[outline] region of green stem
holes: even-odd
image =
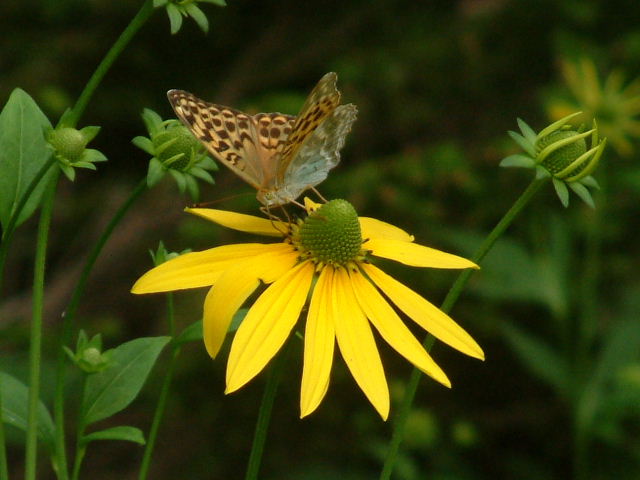
[[[46,163],[41,168],[21,196],[20,200],[13,212],[6,227],[3,232],[0,244],[0,292],[2,289],[3,277],[5,261],[7,256],[8,250],[15,227],[19,217],[24,207],[41,180],[56,161],[55,157],[52,155]]]
[[[422,373],[418,369],[414,368],[407,386],[402,403],[399,408],[394,424],[392,436],[387,452],[380,479],[386,480],[390,478],[398,456],[399,448],[403,438],[406,424]],[[534,179],[485,239],[472,257],[474,263],[479,264],[495,243],[544,183],[548,179]],[[446,313],[450,312],[474,271],[472,268],[462,271],[450,289],[441,306],[441,310]],[[431,335],[427,335],[423,343],[425,349],[429,352],[435,342],[435,338]]]
[[[34,271],[33,294],[33,312],[32,316],[29,363],[30,367],[29,380],[28,417],[26,440],[25,480],[35,480],[36,476],[37,446],[37,419],[39,401],[42,331],[44,296],[44,282],[47,246],[54,200],[57,185],[58,175],[56,173],[45,194],[39,222]]]
[[[74,464],[72,474],[72,480],[78,480],[81,466],[86,452],[87,444],[83,440],[84,433],[86,428],[84,404],[84,398],[89,374],[83,372],[82,382],[80,391],[81,411],[80,413],[76,431],[76,444]]]
[[[146,0],[138,12],[116,41],[98,66],[83,90],[76,103],[72,109],[68,117],[65,118],[65,122],[68,126],[75,127],[87,106],[96,89],[109,69],[140,28],[142,27],[151,14],[153,10],[152,0]]]
[[[6,454],[6,445],[4,429],[4,421],[0,418],[0,480],[9,480],[8,471],[8,466]],[[2,380],[0,377],[0,416],[2,415],[2,396],[1,394],[2,390]]]
[[[56,455],[58,463],[58,479],[63,480],[68,479],[68,473],[66,457],[64,429],[64,388],[66,372],[66,355],[62,347],[70,343],[75,315],[81,298],[84,292],[89,275],[102,249],[116,227],[129,209],[146,188],[146,179],[143,179],[125,202],[118,210],[109,223],[87,259],[63,316],[62,329],[58,351],[56,374],[56,381],[54,397],[54,408],[55,436]]]
[[[175,369],[176,361],[181,349],[180,345],[175,343],[176,333],[174,311],[173,295],[168,293],[167,300],[167,304],[169,327],[170,336],[174,339],[172,353],[167,370],[165,374],[161,390],[151,426],[142,461],[139,476],[139,480],[146,480],[160,424],[163,417],[173,376]]]
[[[252,447],[245,477],[245,480],[257,480],[269,424],[277,389],[283,374],[289,349],[287,344],[276,360],[269,373],[258,416]]]

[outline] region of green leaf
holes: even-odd
[[[91,441],[100,440],[115,440],[128,441],[142,445],[146,444],[143,433],[139,428],[128,426],[117,426],[85,435],[80,442],[85,445]]]
[[[84,161],[92,163],[101,162],[107,161],[107,157],[103,153],[98,150],[94,149],[85,149],[82,157],[82,161]]]
[[[501,167],[514,167],[531,168],[535,166],[535,160],[527,156],[519,154],[515,154],[507,157],[502,160],[499,165]]]
[[[510,346],[523,365],[529,369],[535,376],[552,386],[555,390],[564,395],[568,395],[567,389],[571,382],[569,376],[569,371],[565,363],[550,347],[539,340],[509,323],[502,324],[502,333]]]
[[[111,364],[107,369],[89,376],[86,387],[82,409],[85,423],[89,424],[109,417],[127,407],[137,396],[163,347],[171,340],[169,336],[140,338],[127,342],[113,349],[110,360]]]
[[[179,9],[174,5],[174,4],[170,3],[166,5],[166,9],[170,22],[171,34],[175,34],[180,30],[183,20],[182,15]]]
[[[152,110],[148,108],[144,108],[141,116],[149,134],[162,130],[163,126],[163,121],[159,114]]]
[[[53,152],[45,138],[45,131],[51,128],[51,124],[32,98],[27,93],[20,89],[14,89],[7,103],[0,114],[0,222],[5,229],[8,222],[21,197],[33,179],[47,162]],[[19,216],[16,227],[31,216],[40,203],[45,187],[49,183],[55,167],[52,167],[35,188]]]
[[[18,380],[4,372],[0,372],[0,394],[2,397],[2,408],[1,417],[3,422],[25,431],[27,427],[28,411],[28,387]],[[37,417],[38,417],[37,435],[47,446],[52,447],[54,439],[54,424],[49,412],[44,404],[40,401],[38,407]]]
[[[190,325],[183,330],[176,339],[175,342],[179,345],[190,342],[203,340],[203,328],[202,319]],[[239,327],[246,316],[248,309],[246,308],[240,308],[235,314],[229,328],[228,333],[235,332]]]
[[[150,189],[161,180],[165,174],[165,170],[162,164],[158,159],[154,157],[150,160],[148,168],[147,177],[147,185]]]
[[[185,175],[181,172],[171,168],[168,170],[176,182],[180,192],[184,193],[187,186]]]
[[[189,169],[189,174],[206,182],[210,184],[214,184],[215,182],[213,178],[210,173],[203,169],[199,167],[191,167],[193,168]]]
[[[185,9],[187,13],[191,16],[201,29],[205,33],[207,33],[209,28],[209,23],[207,18],[203,11],[199,8],[198,8],[196,4],[193,3],[185,5]]]
[[[593,209],[595,209],[595,204],[591,195],[590,191],[582,184],[577,182],[573,182],[568,185],[587,205]]]
[[[239,327],[246,316],[248,312],[249,308],[240,308],[236,313],[233,318],[229,328],[228,333],[231,332],[235,332]]]
[[[533,145],[524,137],[518,133],[513,131],[508,131],[508,133],[515,142],[527,153],[531,156],[535,158],[535,149]]]
[[[194,177],[188,174],[185,174],[184,177],[187,191],[193,202],[197,202],[199,197],[199,188],[197,182]]]
[[[537,135],[533,129],[522,119],[518,118],[517,121],[519,127],[523,135],[527,140],[530,145],[535,146],[537,139]]]
[[[69,165],[59,164],[60,169],[61,169],[64,174],[69,180],[69,181],[74,182],[75,178],[75,169]]]
[[[137,136],[132,139],[133,144],[147,153],[154,156],[154,147],[152,142],[149,138],[142,136]]]
[[[80,130],[80,131],[83,135],[87,144],[93,140],[97,135],[102,127],[96,126],[88,126],[81,129]]]
[[[225,5],[226,7],[226,2],[223,0],[199,0],[200,3],[208,3],[224,7]]]
[[[187,327],[176,337],[175,341],[177,345],[183,345],[181,344],[197,341],[203,341],[203,327],[202,320],[200,320],[195,322]]]
[[[558,197],[565,208],[568,207],[569,201],[569,194],[566,185],[563,181],[553,178],[553,184]]]

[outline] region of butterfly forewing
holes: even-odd
[[[340,100],[340,94],[336,87],[337,76],[333,71],[323,76],[314,88],[305,102],[298,116],[297,116],[290,135],[283,149],[280,163],[278,169],[278,174],[279,182],[283,182],[286,171],[302,145],[308,137],[336,108],[339,104]]]
[[[177,116],[206,147],[213,156],[237,174],[243,179],[257,189],[261,188],[265,179],[264,171],[261,164],[261,157],[258,151],[262,146],[256,144],[258,136],[254,119],[248,115],[231,108],[206,102],[185,91],[179,90],[170,90],[167,95],[172,106]]]
[[[289,165],[284,176],[284,184],[289,195],[293,198],[297,198],[303,191],[324,181],[328,175],[329,170],[336,166],[340,160],[340,151],[344,145],[346,136],[349,132],[357,114],[357,108],[352,104],[338,106],[309,136],[308,136]]]
[[[337,75],[332,72],[322,77],[310,94],[297,117],[276,113],[263,113],[251,116],[231,108],[206,102],[185,91],[169,90],[168,97],[178,117],[207,148],[213,156],[258,190],[258,199],[266,206],[284,205],[296,199],[304,190],[318,184],[326,178],[328,173],[340,160],[339,152],[355,118],[356,108],[352,105],[339,106],[340,94],[336,87]]]

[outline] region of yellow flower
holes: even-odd
[[[307,218],[294,223],[276,222],[262,218],[213,209],[192,208],[187,211],[223,226],[245,232],[283,238],[279,243],[252,243],[221,246],[200,252],[188,253],[162,264],[143,275],[131,289],[138,294],[211,286],[204,303],[203,328],[205,346],[210,356],[215,357],[219,351],[234,315],[250,295],[263,283],[269,285],[249,310],[234,337],[227,365],[226,393],[236,391],[258,374],[280,349],[295,326],[310,295],[304,334],[304,361],[301,392],[301,418],[317,409],[327,391],[336,340],[341,354],[358,385],[382,417],[387,419],[389,411],[389,393],[383,368],[370,323],[388,344],[423,372],[447,387],[451,385],[448,378],[401,320],[388,301],[441,341],[470,356],[483,359],[483,351],[470,335],[448,316],[411,289],[389,276],[369,261],[370,255],[391,259],[411,266],[454,269],[477,268],[475,264],[463,258],[413,243],[414,237],[394,226],[372,218],[358,217],[352,206],[344,200],[333,200],[321,206],[306,199]]]

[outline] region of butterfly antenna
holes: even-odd
[[[224,197],[223,198],[206,202],[198,202],[191,205],[191,208],[200,208],[208,206],[214,205],[231,200],[237,198],[244,197],[248,195],[252,195],[253,194],[249,192]]]

